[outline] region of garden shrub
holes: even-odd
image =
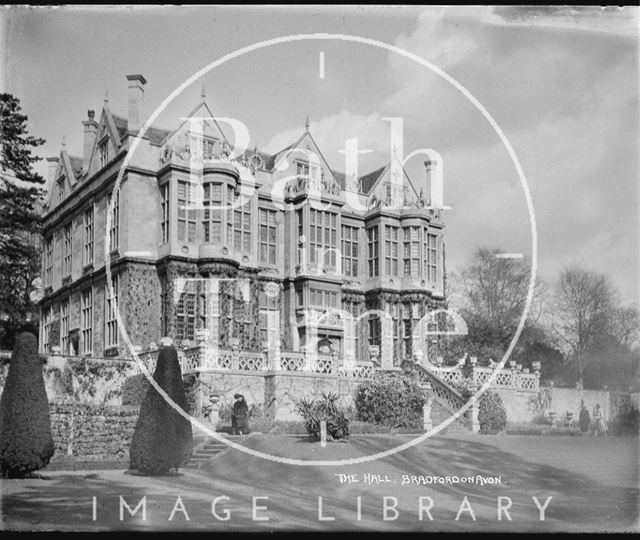
[[[638,435],[640,423],[640,411],[631,400],[629,396],[625,396],[622,400],[620,404],[616,415],[611,422],[612,432],[619,435]]]
[[[372,380],[364,382],[357,389],[355,402],[358,419],[365,422],[384,425],[393,428],[421,428],[423,424],[423,406],[426,398],[425,393],[416,380],[404,374],[388,373],[378,373]]]
[[[501,398],[499,394],[493,391],[487,390],[481,397],[479,401],[478,419],[480,426],[480,433],[491,434],[500,432],[505,429],[507,421],[506,411]]]
[[[314,439],[320,440],[321,436],[321,421],[326,422],[326,428],[327,440],[336,440],[348,438],[350,433],[349,428],[350,419],[348,409],[338,406],[338,395],[334,393],[323,393],[321,399],[291,398],[297,410],[303,418],[304,424],[307,431]]]
[[[151,385],[145,374],[141,373],[129,377],[124,381],[122,389],[122,406],[133,406],[138,407],[141,405],[146,394]]]
[[[193,451],[193,437],[191,423],[174,409],[153,387],[150,385],[141,405],[139,416],[133,436],[130,451],[130,467],[148,475],[160,475],[168,473],[172,469],[177,469],[190,458]],[[161,348],[153,378],[174,402],[185,411],[187,411],[187,401],[176,349],[172,346]]]
[[[54,453],[49,407],[43,376],[43,362],[37,352],[37,339],[32,333],[22,333],[17,337],[10,363],[6,382],[0,401],[0,471],[3,477],[21,477],[46,466]]]

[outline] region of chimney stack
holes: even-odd
[[[442,158],[434,152],[430,151],[434,154],[430,159],[424,162],[426,173],[426,192],[428,195],[428,205],[440,208],[444,208],[443,197],[442,162]]]
[[[87,173],[90,158],[95,142],[98,128],[98,124],[95,120],[95,113],[92,109],[87,112],[88,119],[82,122],[84,129],[83,158],[83,171]]]
[[[143,115],[142,110],[144,95],[144,86],[147,81],[141,74],[134,74],[132,75],[127,75],[126,77],[128,81],[128,131],[137,134],[143,124]]]

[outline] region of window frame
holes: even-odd
[[[119,332],[117,322],[117,307],[119,300],[120,282],[120,278],[119,274],[114,274],[111,279],[114,292],[114,296],[110,295],[110,290],[107,283],[105,281],[104,295],[105,317],[105,330],[104,335],[105,349],[110,349],[119,345]]]
[[[379,228],[377,224],[367,228],[368,256],[368,272],[369,277],[377,277],[380,275],[379,260]]]
[[[83,268],[94,263],[94,251],[95,229],[94,222],[95,224],[95,212],[93,204],[83,212]],[[88,218],[90,215],[90,221]]]
[[[81,309],[80,313],[81,333],[81,355],[93,354],[93,327],[94,323],[93,302],[93,288],[90,286],[81,291]]]
[[[258,261],[269,266],[276,266],[277,262],[277,236],[278,232],[277,227],[277,221],[278,215],[277,210],[266,208],[259,208],[258,217]],[[263,240],[263,230],[265,238]],[[270,222],[272,217],[273,223]],[[264,215],[264,224],[263,222]]]
[[[342,272],[345,276],[357,278],[359,277],[359,235],[360,227],[349,225],[342,225]]]
[[[73,242],[73,230],[72,221],[70,221],[63,226],[62,241],[63,248],[62,267],[62,277],[64,279],[72,275]]]

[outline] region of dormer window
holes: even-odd
[[[214,153],[217,141],[214,139],[203,139],[203,160],[211,160],[215,159]]]
[[[65,188],[64,177],[60,179],[59,179],[57,183],[57,190],[59,202],[63,200],[65,196]]]
[[[109,156],[108,139],[106,139],[99,143],[98,148],[99,163],[101,168],[107,164],[109,160]]]
[[[309,178],[309,165],[305,163],[297,162],[297,176],[300,177],[305,178]]]

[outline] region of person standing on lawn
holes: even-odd
[[[582,398],[581,403],[579,417],[579,424],[582,432],[584,433],[588,432],[591,421],[590,415],[588,410],[584,403],[584,401]]]
[[[594,411],[594,420],[595,424],[594,429],[594,436],[598,436],[599,433],[606,437],[607,426],[602,413],[600,406],[600,404],[596,404]]]
[[[232,428],[233,434],[245,434],[248,429],[248,406],[244,397],[242,394],[235,394],[234,397],[236,401],[233,406],[232,417]]]

